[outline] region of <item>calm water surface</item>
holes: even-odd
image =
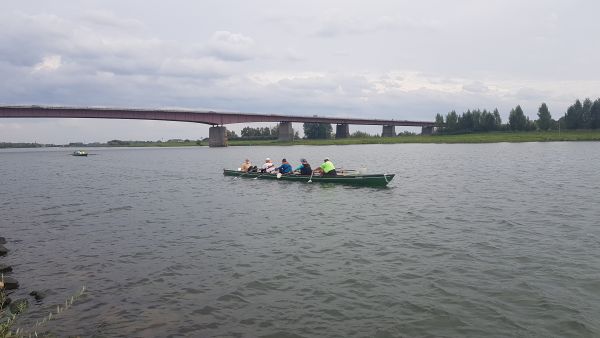
[[[141,149],[93,149],[87,158],[68,156],[69,150],[0,150],[0,236],[7,237],[10,251],[0,262],[11,264],[22,287],[12,297],[26,296],[31,290],[46,290],[48,297],[35,303],[20,321],[26,328],[85,285],[89,291],[73,307],[45,326],[53,334],[109,337],[600,337],[600,143],[528,143],[468,145],[395,145],[260,147]],[[246,156],[259,163],[265,158],[287,158],[295,165],[304,156],[315,166],[327,155],[341,168],[367,166],[370,173],[397,173],[388,189],[360,188],[222,177],[222,168],[237,168]]]

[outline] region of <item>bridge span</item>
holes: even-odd
[[[336,138],[344,138],[349,136],[349,125],[383,125],[382,136],[387,137],[396,136],[395,126],[411,126],[422,127],[422,134],[432,134],[435,122],[426,121],[416,121],[385,119],[372,119],[314,116],[303,116],[268,114],[259,114],[188,110],[156,109],[105,108],[83,107],[26,106],[0,106],[0,118],[91,118],[114,119],[135,119],[173,121],[200,123],[211,125],[209,129],[209,146],[214,147],[227,145],[226,129],[224,125],[239,123],[266,122],[279,122],[279,140],[286,141],[293,140],[292,123],[325,123],[336,124]]]

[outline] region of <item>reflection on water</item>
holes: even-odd
[[[36,290],[48,290],[48,297],[33,305],[22,321],[32,323],[85,284],[89,293],[47,328],[57,335],[109,336],[352,337],[447,336],[451,337],[566,336],[600,336],[599,230],[600,178],[600,150],[596,143],[530,143],[475,145],[387,145],[150,149],[93,149],[94,156],[79,159],[62,150],[0,151],[0,210],[1,234],[9,240],[10,255],[0,259],[14,266],[13,276],[22,284],[17,296]],[[326,155],[342,168],[368,167],[370,173],[397,173],[388,190],[285,182],[224,178],[222,168],[237,168],[246,156],[260,164],[265,157],[289,159],[294,166],[304,156],[315,166]]]

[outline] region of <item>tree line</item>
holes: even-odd
[[[478,109],[465,111],[460,115],[453,111],[449,112],[445,117],[440,114],[436,114],[435,123],[437,131],[441,133],[462,133],[477,132],[500,131],[512,131],[555,130],[559,128],[570,129],[596,129],[600,128],[600,98],[592,102],[588,97],[582,103],[579,99],[572,105],[568,108],[566,114],[557,120],[554,120],[546,104],[542,103],[538,109],[537,120],[531,120],[524,113],[522,108],[518,105],[510,111],[507,124],[503,124],[497,108],[493,112]]]
[[[257,128],[246,126],[241,130],[239,136],[235,131],[227,130],[227,138],[230,139],[260,140],[273,140],[278,138],[279,134],[279,125],[270,128],[268,127],[255,127]],[[294,135],[295,138],[299,138],[299,134],[295,130]]]
[[[271,128],[267,127],[256,127],[256,128],[247,126],[242,129],[239,136],[235,131],[226,130],[228,139],[260,140],[261,139],[278,139],[278,125]],[[334,137],[333,128],[331,124],[327,123],[304,123],[303,125],[304,139],[330,139]],[[357,138],[376,137],[379,135],[373,135],[360,131],[356,131],[349,136],[352,138]],[[294,131],[294,139],[300,139],[298,131]]]

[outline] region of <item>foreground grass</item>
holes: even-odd
[[[271,145],[339,145],[362,144],[385,144],[408,143],[488,143],[511,142],[545,142],[568,141],[600,141],[600,130],[593,131],[561,131],[559,135],[558,131],[538,132],[493,132],[452,135],[428,135],[424,136],[418,135],[391,137],[384,138],[380,137],[335,139],[321,140],[308,140],[302,139],[291,142],[282,142],[275,140],[229,140],[229,146]]]

